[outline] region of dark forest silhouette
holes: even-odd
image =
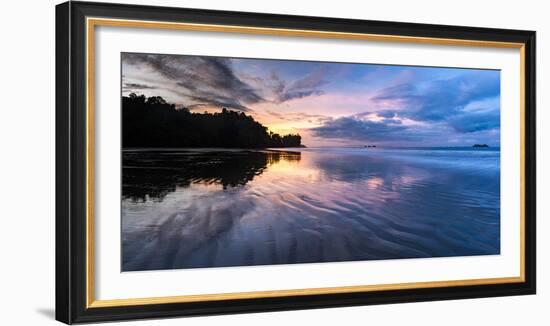
[[[186,108],[177,109],[175,105],[168,103],[160,96],[147,97],[132,93],[128,97],[122,96],[123,142],[123,148],[142,148],[213,147],[238,148],[301,147],[301,135],[286,135],[282,136],[276,133],[269,132],[267,128],[245,113],[228,110],[224,107],[220,113],[192,113]]]

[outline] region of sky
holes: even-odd
[[[500,146],[500,71],[452,68],[303,61],[152,54],[122,53],[122,94],[126,96],[131,93],[162,97],[169,102],[196,112],[217,112],[224,108],[244,112],[273,131],[281,134],[296,133],[301,135],[303,144],[310,147],[323,146],[355,146],[370,145],[408,147],[437,146],[471,146],[478,143]]]

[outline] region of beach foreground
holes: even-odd
[[[393,149],[339,148],[301,148],[284,150],[177,149],[171,150],[123,150],[122,223],[122,271],[129,271],[345,261],[500,254],[500,153],[498,149],[446,148]]]

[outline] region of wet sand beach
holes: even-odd
[[[213,149],[123,150],[122,247],[122,271],[129,271],[322,262],[500,254],[500,153],[498,149],[445,148],[390,149],[352,148],[301,148],[284,150],[235,150]]]

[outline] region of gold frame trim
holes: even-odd
[[[356,33],[256,27],[227,25],[184,23],[86,17],[86,87],[87,91],[86,108],[87,125],[86,138],[87,153],[86,168],[86,197],[87,201],[86,220],[86,308],[94,308],[176,303],[240,299],[266,298],[328,294],[364,292],[426,288],[434,288],[458,286],[468,286],[525,282],[525,44],[521,43],[471,40]],[[107,26],[213,32],[236,33],[298,37],[341,39],[386,42],[401,42],[421,44],[502,48],[519,49],[520,53],[520,218],[520,276],[514,277],[402,283],[298,289],[210,294],[101,300],[96,300],[94,294],[94,32],[96,26]]]

